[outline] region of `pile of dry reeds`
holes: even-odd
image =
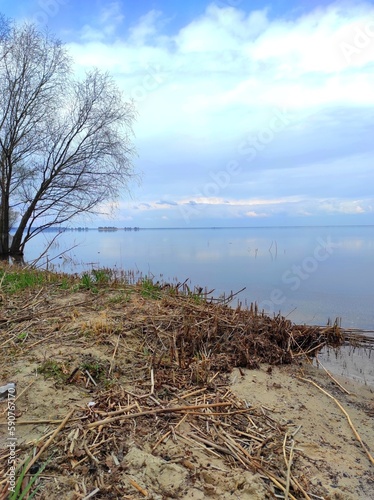
[[[196,382],[200,379],[205,383],[209,371],[229,371],[235,367],[258,368],[260,363],[265,362],[272,364],[286,364],[307,355],[312,357],[325,345],[336,347],[345,342],[341,328],[336,324],[324,327],[297,325],[280,315],[272,317],[258,311],[255,305],[249,309],[233,308],[218,304],[211,304],[207,302],[196,303],[192,301],[165,297],[162,302],[162,309],[159,314],[151,315],[143,324],[144,343],[153,356],[152,365],[156,368],[174,367],[189,368],[195,373]]]
[[[0,319],[0,345],[7,374],[15,360],[33,356],[40,347],[52,357],[61,350],[63,369],[55,386],[62,390],[66,385],[75,385],[78,392],[83,377],[92,391],[93,405],[74,407],[60,423],[47,419],[43,423],[54,426],[36,442],[22,443],[20,451],[33,458],[24,467],[33,475],[40,465],[50,457],[43,479],[56,482],[59,489],[64,489],[62,478],[74,482],[77,498],[134,498],[134,493],[146,496],[149,485],[139,484],[126,473],[126,453],[131,439],[141,447],[147,445],[151,453],[175,462],[182,459],[171,455],[166,443],[171,440],[190,450],[198,449],[213,456],[225,457],[230,465],[260,473],[272,489],[276,488],[289,498],[301,498],[310,485],[305,477],[291,475],[291,462],[297,460],[297,452],[292,449],[296,430],[279,423],[265,406],[254,407],[231,394],[225,374],[235,367],[255,368],[262,362],[282,364],[315,354],[325,345],[337,346],[343,343],[344,337],[337,324],[323,328],[295,324],[280,315],[270,318],[254,306],[249,309],[231,308],[226,304],[212,303],[200,295],[179,293],[178,287],[133,285],[106,283],[100,289],[100,283],[72,283],[69,290],[61,290],[59,282],[55,280],[19,295],[4,295],[3,315]],[[109,391],[95,379],[95,374],[83,367],[80,351],[93,345],[104,350],[110,348],[110,363],[106,354],[100,366],[105,372],[103,379],[113,386]],[[193,454],[184,456],[182,463],[193,483],[199,471]],[[18,419],[16,425],[40,425],[42,421]],[[8,457],[5,451],[0,458],[0,467],[6,470]],[[121,377],[133,386],[125,390]]]
[[[297,431],[277,421],[269,409],[262,406],[251,406],[250,402],[239,399],[224,385],[211,390],[206,387],[197,389],[192,387],[187,391],[180,391],[171,387],[160,395],[153,393],[138,396],[119,388],[109,390],[98,395],[93,406],[71,410],[62,421],[40,421],[31,423],[54,424],[54,428],[39,439],[36,446],[23,446],[33,457],[26,466],[26,470],[36,473],[46,456],[51,457],[48,463],[47,475],[43,474],[44,481],[53,477],[55,482],[62,485],[64,478],[76,483],[75,490],[78,498],[89,498],[97,494],[102,498],[135,498],[135,490],[143,496],[152,498],[152,485],[135,481],[127,472],[126,458],[129,442],[133,441],[142,447],[147,446],[151,453],[170,463],[180,463],[188,472],[189,479],[192,483],[200,472],[194,452],[198,450],[213,457],[225,458],[228,466],[259,472],[264,478],[271,492],[287,492],[288,498],[302,498],[310,486],[306,477],[299,473],[291,474],[290,460],[297,461],[297,452],[293,452],[293,438]],[[179,444],[179,449],[191,450],[181,457],[177,450],[174,457],[173,448],[167,446],[169,441]],[[7,454],[3,453],[1,462],[6,465]],[[17,425],[31,424],[25,421]]]

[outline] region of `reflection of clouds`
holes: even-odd
[[[114,233],[100,233],[96,230],[82,232],[68,231],[62,234],[55,249],[50,249],[49,260],[53,258],[52,251],[57,255],[65,248],[71,248],[74,241],[80,245],[73,250],[74,261],[86,265],[71,271],[77,272],[95,267],[106,267],[140,271],[144,274],[153,273],[157,280],[162,272],[162,279],[182,281],[189,277],[191,284],[215,289],[217,294],[246,287],[245,292],[241,293],[240,300],[249,302],[267,300],[275,288],[279,288],[287,299],[282,306],[282,313],[288,314],[296,307],[291,319],[297,318],[301,321],[321,321],[324,325],[328,317],[343,316],[343,324],[355,327],[360,323],[364,329],[373,324],[372,301],[372,284],[374,280],[373,254],[374,250],[374,227],[320,227],[316,228],[272,228],[197,230],[143,230],[136,232],[119,230]],[[320,239],[333,245],[330,258],[322,262],[308,277],[295,292],[281,278],[287,270],[297,275],[299,267],[313,256]],[[45,248],[45,236],[39,235],[30,242],[25,258],[29,259]],[[277,258],[275,259],[275,241],[277,245]],[[359,310],[360,318],[356,319]]]
[[[374,241],[369,241],[365,239],[359,238],[353,238],[348,240],[346,239],[342,240],[335,243],[334,244],[341,249],[343,249],[351,252],[355,252],[366,249],[370,250],[374,250]]]
[[[124,245],[116,236],[111,237],[110,233],[106,233],[104,237],[97,232],[97,236],[92,238],[85,246],[86,247],[85,254],[89,254],[93,258],[98,258],[98,254],[100,257],[100,261],[105,260],[108,264],[102,262],[102,265],[110,265],[109,262],[117,262],[121,257],[121,250]]]
[[[216,250],[217,251],[213,251],[205,250],[207,251],[198,250],[193,256],[193,258],[200,262],[208,262],[213,261],[217,262],[223,260],[224,255],[220,251]]]

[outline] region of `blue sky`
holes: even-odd
[[[141,183],[130,185],[131,197],[125,195],[116,203],[114,219],[107,219],[110,224],[147,227],[176,227],[346,224],[374,224],[373,112],[374,108],[374,2],[346,1],[291,1],[229,0],[180,2],[168,0],[125,1],[83,0],[0,0],[0,11],[17,21],[30,20],[47,25],[67,45],[74,59],[77,75],[94,65],[113,74],[127,99],[134,98],[139,115],[134,128],[137,151],[136,168],[141,174]]]

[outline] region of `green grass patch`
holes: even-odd
[[[27,467],[31,459],[31,456],[27,458],[27,459],[23,466],[19,467],[16,471],[17,481],[13,492],[10,492],[9,500],[17,500],[30,499],[34,498],[40,487],[33,489],[35,483],[38,478],[43,472],[48,463],[48,461],[43,464],[34,475],[30,479],[25,487],[23,487],[23,481],[25,477],[26,473]]]
[[[87,359],[82,362],[80,366],[80,370],[84,373],[87,370],[94,379],[97,382],[101,383],[106,382],[107,366],[101,361],[93,358],[91,359]]]
[[[0,287],[9,294],[16,293],[29,289],[44,286],[42,285],[50,281],[50,273],[38,271],[30,269],[24,269],[20,268],[16,270],[8,269],[0,269]]]
[[[71,279],[65,276],[63,276],[59,284],[59,287],[63,290],[69,290],[71,286]]]
[[[79,283],[76,288],[80,289],[89,290],[94,293],[98,293],[100,287],[104,287],[112,283],[113,279],[113,271],[109,269],[99,269],[97,270],[92,270],[89,272],[84,272],[81,277]]]
[[[94,293],[98,293],[98,289],[96,285],[95,278],[89,273],[84,273],[81,277],[80,283],[78,284],[78,288],[80,289],[89,290],[93,292]]]
[[[66,377],[63,370],[62,365],[62,364],[54,360],[45,360],[38,368],[38,372],[42,374],[46,379],[50,378],[54,378],[55,380],[59,382],[63,382],[64,381]]]
[[[140,282],[140,294],[145,298],[156,299],[160,299],[162,295],[161,292],[159,285],[154,284],[151,278],[145,277],[147,278],[143,278]]]
[[[23,332],[19,333],[16,337],[16,342],[24,342],[26,340],[28,336],[28,332]]]

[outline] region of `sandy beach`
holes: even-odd
[[[198,327],[222,306],[203,303],[195,297],[175,296],[168,290],[146,284],[130,285],[108,282],[82,285],[82,279],[50,276],[46,282],[15,294],[3,294],[1,333],[1,385],[14,381],[18,390],[15,404],[18,465],[31,456],[23,487],[36,475],[39,488],[35,498],[48,499],[118,498],[245,499],[289,498],[368,500],[374,489],[374,420],[373,387],[347,378],[331,376],[322,366],[312,366],[310,358],[291,351],[292,359],[283,364],[260,362],[254,370],[238,366],[228,370],[224,353],[215,358],[208,345],[189,361],[181,359],[186,350],[179,343],[176,329],[182,312],[187,310],[191,328]],[[0,403],[1,422],[1,498],[8,498],[8,452],[6,446],[7,400]],[[165,347],[165,351],[153,349],[152,338]],[[160,326],[175,325],[166,335]],[[225,321],[217,312],[218,326]],[[175,344],[165,345],[168,338],[175,339]]]

